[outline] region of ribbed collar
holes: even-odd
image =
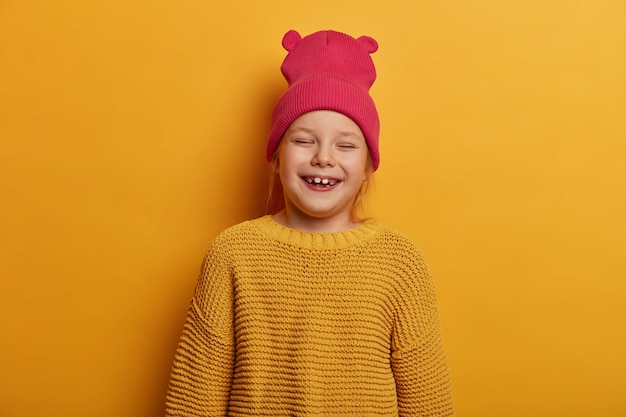
[[[373,219],[368,219],[364,223],[357,227],[346,231],[323,233],[305,232],[283,226],[273,220],[272,216],[268,215],[250,221],[251,223],[261,231],[272,239],[294,246],[310,249],[326,250],[343,248],[358,244],[370,239],[382,230],[383,224],[377,220]]]

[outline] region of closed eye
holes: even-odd
[[[357,147],[355,144],[349,143],[343,143],[338,145],[338,147],[342,149],[348,149],[346,150],[353,149],[357,149]]]
[[[292,139],[292,142],[298,144],[312,144],[313,142],[313,141],[309,139],[295,138],[297,139]]]

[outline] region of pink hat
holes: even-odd
[[[266,155],[268,160],[271,159],[284,133],[292,122],[304,113],[316,110],[330,110],[339,112],[351,118],[360,128],[364,136],[376,170],[379,164],[379,120],[374,102],[368,93],[376,77],[376,72],[370,54],[376,52],[378,44],[372,37],[362,36],[356,39],[346,34],[334,31],[320,31],[302,38],[298,32],[291,30],[285,34],[282,44],[288,53],[280,69],[288,83],[288,89],[283,93],[273,111]]]

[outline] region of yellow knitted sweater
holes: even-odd
[[[166,403],[169,416],[454,416],[449,374],[440,332],[434,287],[420,252],[409,239],[376,220],[368,220],[358,228],[343,232],[319,234],[302,232],[280,226],[269,215],[228,228],[214,240],[205,258],[173,364]]]

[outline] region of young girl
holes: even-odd
[[[368,91],[377,76],[370,54],[377,50],[377,42],[369,37],[356,38],[334,31],[320,31],[303,38],[293,30],[283,37],[283,45],[288,52],[281,69],[289,85],[274,109],[266,154],[281,184],[285,207],[277,213],[235,225],[218,235],[207,252],[173,365],[167,397],[167,416],[454,416],[446,356],[443,348],[434,287],[420,252],[411,240],[377,220],[358,217],[357,206],[368,180],[379,165],[378,137],[380,119]]]

